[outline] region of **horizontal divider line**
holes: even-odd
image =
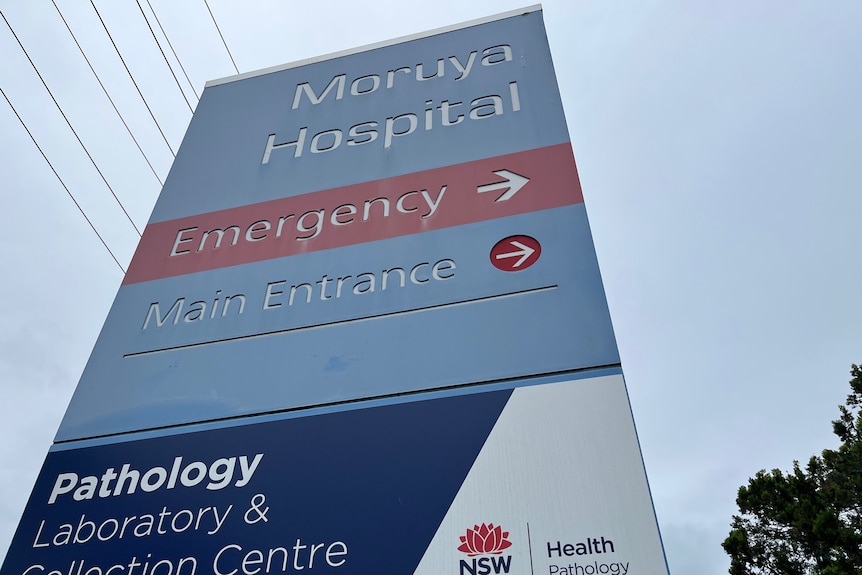
[[[454,302],[380,314],[359,318],[327,322],[305,326],[295,327],[255,334],[213,340],[157,349],[129,353],[122,355],[124,359],[186,349],[272,336],[282,334],[330,327],[338,325],[357,323],[385,318],[401,316],[466,305],[549,291],[557,289],[557,284],[547,286]]]

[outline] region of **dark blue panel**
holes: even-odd
[[[91,566],[124,565],[112,573],[126,573],[133,556],[142,564],[150,553],[150,569],[161,559],[170,560],[175,569],[180,558],[192,556],[197,560],[197,573],[213,573],[213,557],[230,545],[222,555],[220,570],[225,573],[240,567],[241,556],[253,549],[288,548],[292,572],[296,542],[310,547],[299,550],[299,566],[307,565],[311,545],[325,543],[316,554],[314,572],[336,569],[326,565],[325,550],[339,540],[346,545],[347,555],[331,555],[333,564],[345,559],[344,573],[413,572],[512,392],[507,390],[385,406],[60,452],[49,454],[0,574],[18,574],[37,564],[46,568],[30,570],[30,575],[57,569],[66,574],[74,562],[84,561],[82,574]],[[141,492],[74,501],[71,493],[60,495],[52,505],[47,503],[59,473],[101,477],[109,466],[119,471],[126,462],[142,473],[158,465],[169,471],[175,457],[183,457],[182,467],[196,460],[208,465],[218,459],[244,455],[250,460],[258,453],[264,454],[247,486],[207,490],[205,482],[193,487],[158,488],[150,493]],[[129,523],[129,530],[140,523],[141,515],[167,513],[161,527],[167,534],[119,539],[34,548],[51,540],[62,523],[80,524],[82,516],[100,526],[107,519],[139,518]],[[219,532],[210,535],[192,528],[174,534],[168,526],[176,515],[186,522],[185,508],[197,514],[200,508],[214,506],[222,512],[233,504]],[[264,496],[267,520],[249,524],[243,517],[257,494]],[[204,512],[201,526],[215,527],[211,512]],[[44,519],[42,535],[35,539]],[[110,522],[103,533],[113,530]]]

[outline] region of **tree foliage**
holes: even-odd
[[[795,461],[792,471],[786,474],[779,470],[759,472],[739,489],[737,499],[740,514],[733,517],[730,533],[722,545],[731,558],[730,574],[735,575],[857,575],[862,573],[862,367],[853,364],[851,369],[850,392],[845,404],[839,407],[840,417],[833,422],[833,431],[841,441],[837,450],[825,449],[820,456],[811,457],[804,469]]]

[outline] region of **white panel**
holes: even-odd
[[[473,559],[457,549],[468,528],[492,522],[509,532],[510,547],[497,555],[483,555],[504,559],[512,555],[510,573],[541,575],[592,575],[602,573],[658,574],[667,572],[636,435],[622,376],[617,375],[519,388],[515,390],[414,575],[470,574],[459,567],[462,559],[471,564]],[[478,575],[489,575],[478,566]],[[493,563],[484,562],[494,574]]]

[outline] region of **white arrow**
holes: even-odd
[[[503,254],[496,254],[495,259],[500,259],[516,257],[520,257],[520,259],[511,267],[516,268],[522,265],[535,251],[535,250],[517,241],[513,240],[509,242],[513,247],[520,248],[520,251],[511,252]]]
[[[492,191],[507,190],[497,198],[495,202],[505,201],[513,197],[530,179],[507,170],[499,170],[492,173],[507,179],[501,182],[482,185],[477,187],[477,192],[482,193]]]

